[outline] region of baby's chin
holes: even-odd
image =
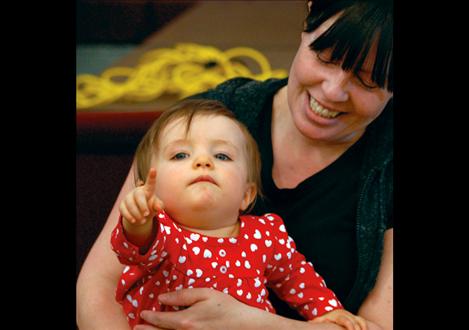
[[[207,193],[201,193],[196,195],[189,198],[183,198],[185,199],[177,198],[173,199],[172,202],[167,203],[167,202],[164,203],[166,212],[175,220],[180,219],[198,217],[213,212],[217,206],[222,201],[213,194]]]
[[[186,200],[189,208],[195,211],[202,211],[211,208],[215,207],[221,198],[220,193],[217,188],[211,185],[201,185],[191,192],[191,193]]]

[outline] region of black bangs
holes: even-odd
[[[392,2],[384,3],[386,1],[363,1],[351,2],[338,0],[335,4],[321,10],[314,11],[314,1],[313,10],[309,15],[306,21],[305,32],[311,32],[315,30],[327,20],[336,14],[341,13],[334,24],[309,45],[310,49],[316,52],[331,50],[329,61],[336,63],[341,63],[342,70],[351,71],[358,75],[373,44],[377,42],[377,49],[375,62],[371,74],[371,80],[381,88],[385,88],[389,91],[393,92],[393,29]],[[343,4],[348,2],[348,7]]]

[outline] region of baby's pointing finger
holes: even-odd
[[[153,194],[154,194],[156,187],[156,169],[152,167],[153,168],[150,168],[144,187],[147,195],[149,197]]]

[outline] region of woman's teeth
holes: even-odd
[[[325,118],[333,118],[337,117],[340,113],[341,112],[337,112],[329,110],[321,106],[314,98],[310,96],[310,106],[313,112],[318,115]]]

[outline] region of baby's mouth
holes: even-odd
[[[310,107],[313,112],[319,116],[324,118],[331,119],[335,118],[341,114],[343,114],[343,112],[339,112],[333,111],[323,107],[311,96],[310,97]]]
[[[211,183],[215,185],[217,185],[216,181],[210,176],[206,175],[203,175],[198,177],[189,183],[191,184],[191,185],[196,183],[203,182],[207,182]]]

